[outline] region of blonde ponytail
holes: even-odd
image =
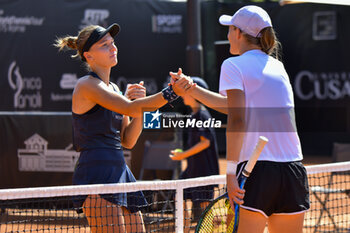
[[[78,37],[68,36],[65,37],[57,38],[54,45],[55,47],[59,48],[59,52],[60,51],[66,48],[69,49],[73,50],[77,50],[77,53],[71,56],[73,58],[80,56],[78,49],[78,47],[77,43]]]
[[[68,36],[61,38],[57,38],[55,42],[54,46],[58,47],[60,51],[66,47],[73,50],[77,50],[77,41],[78,37]]]
[[[75,50],[78,52],[70,57],[74,58],[79,57],[80,57],[80,59],[84,58],[82,53],[83,47],[91,33],[99,26],[97,25],[89,25],[84,28],[79,32],[78,36],[68,36],[57,38],[55,41],[54,46],[58,48],[59,50],[60,51],[66,48],[68,49]]]

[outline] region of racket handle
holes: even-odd
[[[268,140],[266,137],[262,136],[260,136],[257,144],[250,159],[249,160],[243,172],[246,177],[249,177],[255,165],[257,160]]]

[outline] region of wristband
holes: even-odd
[[[167,87],[162,90],[162,94],[164,99],[168,101],[170,103],[177,99],[179,97],[174,91],[172,88],[171,84],[170,86]]]
[[[232,175],[236,175],[237,165],[238,163],[235,161],[227,161],[227,166],[226,173]]]

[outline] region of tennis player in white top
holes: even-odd
[[[219,94],[206,90],[195,85],[187,89],[187,93],[209,107],[228,114],[226,135],[227,139],[227,188],[231,204],[235,203],[240,204],[239,233],[263,233],[267,222],[270,233],[302,233],[304,213],[309,207],[309,195],[306,171],[301,161],[303,157],[300,143],[295,124],[293,94],[288,75],[283,65],[278,59],[278,53],[279,43],[275,35],[271,20],[266,11],[256,6],[245,6],[238,10],[233,16],[224,15],[218,20],[221,24],[229,27],[228,38],[230,45],[230,53],[237,56],[226,59],[221,66]],[[237,178],[253,150],[259,136],[266,136],[270,141],[265,147],[243,191],[238,187]],[[174,90],[182,86],[186,87],[190,84],[177,84],[176,80],[185,75],[180,68],[177,73],[169,72],[174,81],[173,86]]]

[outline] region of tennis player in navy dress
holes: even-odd
[[[81,153],[73,177],[73,185],[89,184],[123,183],[136,181],[132,173],[124,161],[123,148],[133,148],[142,130],[142,111],[153,111],[178,97],[170,84],[159,93],[146,97],[146,90],[142,83],[128,85],[125,96],[120,93],[119,87],[110,81],[110,70],[118,63],[117,54],[118,50],[114,43],[114,38],[120,30],[119,24],[114,24],[106,29],[96,25],[91,25],[82,29],[77,36],[67,36],[56,40],[55,46],[60,49],[67,48],[78,52],[71,57],[80,58],[91,72],[79,79],[73,91],[72,104],[73,139],[75,149]],[[142,192],[128,193],[104,194],[83,196],[74,200],[74,204],[80,207],[86,216],[90,226],[91,232],[145,232],[145,229],[140,208],[147,204]],[[191,86],[191,80],[186,79],[178,82],[190,82],[183,91]],[[128,116],[133,117],[131,121]],[[181,94],[181,90],[176,93]]]
[[[125,162],[121,142],[120,134],[122,127],[123,115],[109,110],[97,104],[85,114],[78,114],[72,113],[73,121],[73,144],[76,150],[81,152],[73,177],[73,184],[90,184],[113,183],[120,183],[135,182],[136,180]],[[140,209],[138,207],[143,206],[147,204],[141,192],[134,193],[121,193],[110,195],[104,195],[103,198],[118,205],[127,207],[131,212],[135,212]],[[93,71],[88,74],[95,78],[100,79]],[[80,207],[85,200],[83,199],[78,202]]]

